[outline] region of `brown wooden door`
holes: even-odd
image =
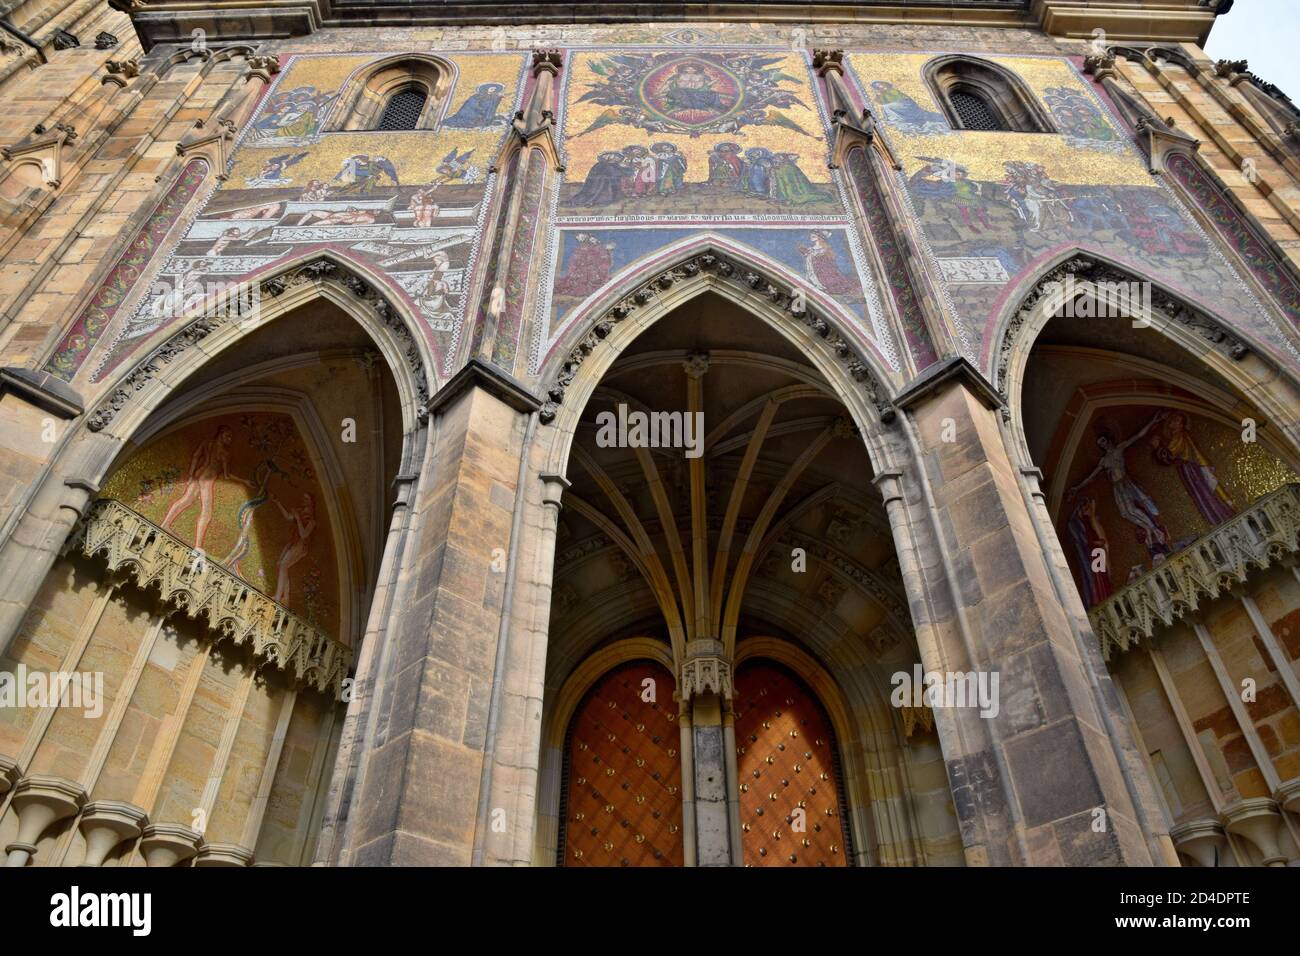
[[[842,813],[831,725],[819,701],[801,681],[779,665],[761,659],[743,663],[735,677],[735,723],[740,783],[743,859],[746,866],[851,866],[849,845]]]
[[[571,721],[566,757],[564,799],[564,834],[559,850],[561,866],[682,866],[683,852],[680,736],[672,675],[652,662],[632,662],[610,671],[592,688]],[[655,701],[647,701],[643,681],[653,679]]]

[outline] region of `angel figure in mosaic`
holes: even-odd
[[[910,96],[897,88],[893,83],[886,81],[875,81],[871,85],[874,96],[880,107],[880,111],[886,122],[904,133],[917,134],[945,133],[949,131],[949,126],[943,115],[923,108]]]
[[[1163,465],[1175,467],[1185,488],[1204,520],[1213,526],[1222,523],[1235,515],[1237,510],[1234,502],[1219,480],[1214,468],[1193,439],[1186,414],[1175,411],[1166,416],[1162,428],[1151,435],[1151,444],[1155,460]]]

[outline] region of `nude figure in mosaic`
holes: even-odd
[[[193,544],[196,549],[203,549],[208,529],[212,521],[216,481],[224,480],[244,481],[229,474],[229,450],[235,435],[229,426],[221,425],[212,437],[199,443],[192,456],[184,482],[181,497],[170,506],[160,525],[164,530],[171,531],[174,524],[197,500],[200,508]]]

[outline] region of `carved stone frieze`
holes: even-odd
[[[1300,485],[1293,482],[1259,499],[1250,507],[1171,556],[1093,608],[1088,614],[1106,659],[1116,650],[1123,652],[1142,639],[1151,639],[1160,627],[1166,627],[1190,613],[1195,612],[1202,601],[1214,599],[1247,580],[1252,571],[1265,569],[1300,552]]]
[[[249,647],[256,658],[285,673],[294,684],[338,695],[352,663],[353,651],[155,524],[113,498],[95,501],[65,547],[91,558],[102,558],[109,572],[126,574],[143,590],[156,589],[161,601],[194,620],[202,616],[216,640],[231,639],[235,644]]]
[[[895,419],[896,412],[887,391],[853,347],[832,326],[827,319],[810,306],[802,295],[710,250],[698,255],[654,277],[613,305],[572,349],[553,379],[544,390],[545,399],[539,413],[543,425],[554,421],[567,391],[583,362],[612,331],[616,325],[678,283],[695,279],[702,274],[711,275],[718,281],[740,287],[749,293],[762,295],[827,342],[844,368],[859,385],[877,411],[880,421],[887,424]]]

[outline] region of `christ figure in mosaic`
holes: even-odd
[[[1117,442],[1108,428],[1100,428],[1096,442],[1102,454],[1099,462],[1087,476],[1068,492],[1071,499],[1085,486],[1104,472],[1111,482],[1113,498],[1120,515],[1136,527],[1139,539],[1154,558],[1166,556],[1170,549],[1170,535],[1159,519],[1160,512],[1154,501],[1129,475],[1125,458],[1128,449],[1146,436],[1154,426],[1165,418],[1166,413],[1162,411],[1153,416],[1141,429],[1128,439]]]

